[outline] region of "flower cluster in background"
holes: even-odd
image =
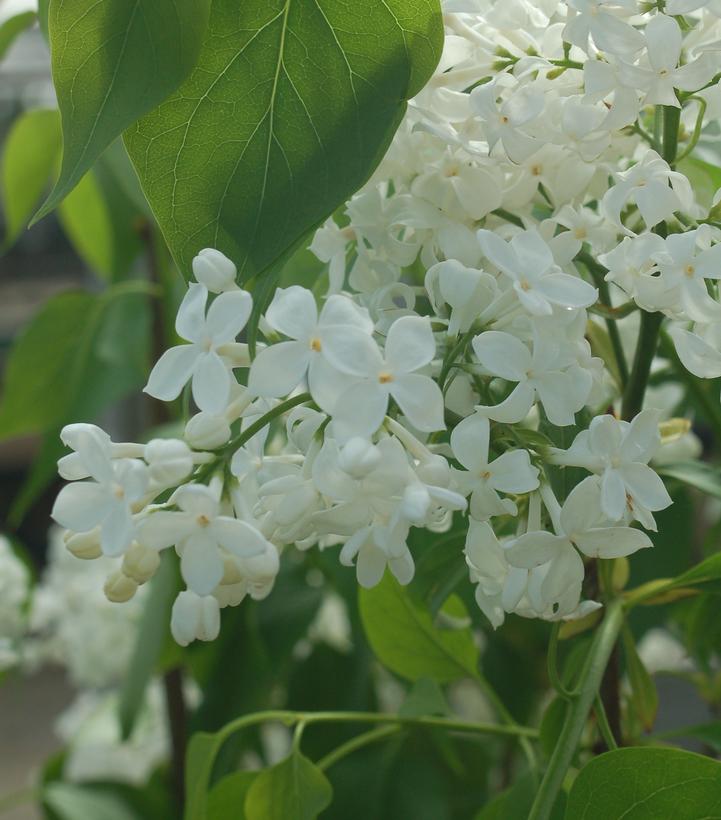
[[[468,2],[446,2],[446,46],[437,74],[413,103],[384,161],[366,187],[316,233],[310,249],[328,266],[328,277],[313,291],[296,285],[277,289],[259,324],[263,340],[255,350],[239,340],[252,314],[252,296],[237,285],[234,263],[214,248],[200,252],[175,324],[180,343],[159,358],[145,392],[170,403],[188,391],[198,412],[187,420],[182,438],[118,444],[92,424],[69,425],[62,436],[71,453],[60,460],[60,474],[70,482],[59,494],[53,513],[74,556],[114,562],[104,576],[107,597],[126,602],[156,573],[162,550],[175,549],[185,587],[174,604],[171,627],[179,644],[217,637],[221,608],[270,594],[285,549],[333,549],[365,587],[377,584],[387,569],[404,585],[413,579],[415,559],[407,544],[411,527],[462,533],[447,549],[464,550],[479,606],[495,627],[510,613],[552,620],[578,617],[601,605],[583,594],[587,559],[623,557],[650,546],[655,514],[672,502],[653,465],[661,447],[661,413],[650,398],[645,409],[628,399],[636,365],[647,355],[643,321],[658,322],[663,345],[699,378],[721,376],[720,219],[716,200],[695,195],[690,179],[704,124],[720,110],[719,79],[714,74],[721,24],[716,3],[610,0]],[[554,476],[574,474],[576,485],[560,491]],[[564,429],[568,446],[558,447],[556,431]]]

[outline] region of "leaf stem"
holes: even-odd
[[[564,686],[559,674],[557,664],[557,654],[560,623],[556,622],[552,627],[549,642],[547,656],[547,671],[550,683],[559,696],[567,700],[571,700],[575,694]]]
[[[555,747],[547,770],[533,804],[528,820],[547,820],[550,816],[561,786],[578,747],[592,705],[597,696],[603,675],[623,622],[623,612],[621,600],[614,600],[608,606],[606,615],[595,635],[581,673],[577,696],[569,706],[565,722]]]
[[[354,737],[330,752],[316,763],[321,770],[326,770],[332,766],[337,762],[361,748],[384,739],[400,732],[403,727],[393,724],[389,724],[375,728]]]

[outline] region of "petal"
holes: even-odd
[[[526,382],[518,384],[508,397],[498,405],[492,406],[478,406],[477,410],[493,420],[508,423],[516,423],[522,421],[529,413],[533,405],[536,394],[535,389]]]
[[[104,554],[108,556],[118,556],[125,552],[133,538],[135,529],[132,517],[127,502],[115,501],[110,508],[109,513],[102,523],[101,534],[101,547]]]
[[[436,349],[435,341],[431,329],[430,322],[427,317],[413,316],[404,316],[394,322],[388,333],[385,348],[385,358],[393,372],[412,372],[426,365],[433,359]]]
[[[371,588],[375,586],[382,580],[387,562],[387,557],[384,551],[379,548],[370,540],[359,550],[356,562],[356,572],[358,583],[365,588]]]
[[[108,490],[94,482],[82,481],[67,485],[61,489],[55,501],[51,514],[53,519],[63,527],[75,532],[84,532],[92,529],[101,523],[109,511],[108,496]]]
[[[219,516],[212,523],[210,529],[214,538],[228,551],[241,558],[249,558],[265,553],[268,543],[267,541],[256,528],[245,522],[228,516]]]
[[[322,354],[331,365],[342,372],[358,377],[376,377],[383,364],[383,360],[378,346],[372,337],[362,330],[356,327],[331,326],[324,329],[322,347]]]
[[[659,410],[649,408],[638,414],[631,422],[624,434],[621,447],[624,460],[631,462],[647,462],[654,454],[660,443],[659,423],[661,414]]]
[[[216,414],[221,414],[227,406],[230,397],[231,377],[230,372],[219,356],[213,351],[201,354],[198,358],[194,369],[192,381],[192,393],[194,401],[201,411]]]
[[[590,529],[578,536],[575,542],[578,548],[587,556],[609,559],[627,556],[634,553],[640,549],[654,546],[649,537],[641,530],[629,527],[611,527]]]
[[[601,500],[601,488],[597,476],[590,476],[579,483],[569,494],[561,510],[560,519],[562,529],[569,536],[585,532],[598,524],[602,516],[600,504]]]
[[[179,487],[171,496],[170,503],[176,504],[183,511],[196,516],[204,516],[211,520],[217,515],[219,506],[217,498],[208,486],[200,484],[186,484]]]
[[[293,339],[307,339],[314,332],[318,319],[316,303],[312,293],[305,288],[296,285],[283,289],[277,289],[273,299],[265,314],[266,321],[277,331]]]
[[[526,380],[528,371],[531,367],[531,355],[527,346],[516,337],[508,333],[500,331],[486,331],[473,338],[472,346],[480,363],[493,374],[510,381],[521,382]]]
[[[317,405],[327,413],[332,414],[336,401],[340,395],[357,381],[356,377],[339,371],[330,364],[322,355],[314,353],[310,358],[307,378],[309,391]]]
[[[188,536],[194,525],[194,517],[185,512],[158,510],[151,513],[139,522],[137,530],[137,540],[144,546],[158,550],[175,545],[184,538]]]
[[[199,596],[209,595],[219,584],[223,576],[224,564],[217,547],[206,534],[194,536],[183,542],[181,552],[181,574],[188,587]]]
[[[500,457],[493,461],[489,467],[491,474],[489,482],[494,488],[503,492],[518,494],[530,492],[539,486],[538,469],[531,464],[528,452],[524,450],[515,450],[503,453]]]
[[[469,470],[475,472],[485,469],[488,462],[488,456],[490,425],[488,418],[476,413],[462,420],[452,431],[450,439],[451,447],[455,456],[461,464]]]
[[[516,234],[511,240],[510,245],[518,261],[519,268],[525,276],[530,276],[535,279],[543,274],[554,265],[554,259],[550,248],[537,231],[529,230]]]
[[[388,562],[388,566],[398,583],[405,586],[410,583],[414,576],[415,568],[411,553],[406,549],[403,555],[391,558]]]
[[[636,501],[649,510],[656,511],[664,509],[670,505],[672,501],[661,478],[649,466],[639,463],[623,464],[618,471],[625,484],[627,489]]]
[[[260,351],[251,365],[248,383],[248,389],[252,395],[266,397],[283,397],[289,394],[305,376],[312,353],[308,345],[302,342],[288,341],[272,345]]]
[[[576,308],[587,307],[595,303],[598,297],[598,291],[589,283],[577,277],[563,273],[546,274],[535,284],[535,288],[551,302],[565,307]]]
[[[652,227],[671,215],[680,208],[680,202],[675,192],[664,182],[652,180],[644,187],[635,188],[635,197],[638,208],[648,228]]]
[[[476,235],[484,255],[492,264],[505,273],[515,279],[523,275],[523,271],[514,253],[509,244],[496,234],[488,230],[480,229]]]
[[[233,341],[245,326],[252,310],[252,299],[249,293],[243,290],[238,290],[222,293],[215,298],[208,310],[205,325],[205,334],[211,338],[214,345],[216,346]]]
[[[601,508],[604,514],[612,521],[618,521],[623,515],[626,505],[626,491],[624,483],[618,471],[614,469],[608,468],[604,471],[602,478]]]
[[[351,299],[343,295],[335,294],[327,299],[321,311],[318,330],[322,333],[323,327],[335,325],[357,327],[370,335],[373,330],[373,322],[367,310],[359,306]]]
[[[671,17],[664,14],[655,14],[646,25],[645,32],[649,61],[657,72],[661,69],[672,70],[676,68],[682,47],[682,34],[678,23]]]
[[[542,379],[538,379],[535,384],[541,402],[550,422],[558,426],[566,426],[574,424],[575,414],[583,405],[583,401],[579,402],[575,391],[572,377],[568,373],[554,372],[549,372],[544,374]]]
[[[336,434],[344,438],[348,438],[354,435],[369,436],[376,432],[385,417],[388,403],[388,392],[375,382],[366,381],[354,384],[340,395],[333,409],[333,421]]]
[[[590,452],[597,456],[611,456],[619,452],[623,438],[623,429],[620,423],[610,413],[602,416],[595,417],[590,423],[588,441]]]
[[[547,563],[559,555],[565,546],[571,546],[566,538],[544,531],[532,531],[521,536],[505,548],[505,556],[509,563],[516,567],[530,569]]]
[[[205,308],[209,291],[202,285],[191,283],[185,296],[182,301],[177,314],[175,326],[177,332],[180,337],[192,342],[200,342],[205,332]]]
[[[164,353],[152,369],[144,392],[162,401],[171,401],[177,398],[185,385],[191,377],[197,361],[201,354],[198,348],[192,344],[172,347]]]
[[[437,383],[428,377],[417,374],[409,373],[396,378],[390,385],[390,393],[410,423],[417,429],[423,432],[431,432],[445,429],[443,395]]]

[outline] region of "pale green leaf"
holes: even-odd
[[[80,180],[106,148],[133,122],[163,101],[186,78],[196,62],[209,14],[210,0],[107,0],[89,4],[84,0],[51,0],[48,16],[53,78],[61,114],[64,143],[61,173],[54,190],[35,218],[39,219],[55,207]]]
[[[5,248],[13,244],[27,225],[40,199],[49,186],[54,175],[61,148],[60,118],[56,110],[35,109],[24,113],[15,119],[6,139],[3,155],[2,172],[2,195],[6,226],[6,232],[3,243]]]
[[[251,785],[245,800],[245,812],[247,820],[314,820],[331,803],[332,795],[331,785],[321,770],[299,752],[293,751],[290,756],[276,765],[259,773]]]
[[[621,748],[592,759],[581,771],[574,781],[569,797],[565,816],[567,820],[658,820],[667,818],[674,820],[710,820],[721,818],[721,763],[699,755],[684,751],[664,748]]]
[[[258,773],[253,771],[240,771],[223,777],[211,790],[208,796],[208,815],[215,820],[247,820],[244,805],[247,794]]]
[[[378,659],[393,672],[412,681],[427,677],[441,684],[464,677],[477,676],[478,652],[468,625],[458,628],[457,623],[468,614],[457,596],[450,596],[435,622],[429,612],[413,600],[402,586],[387,572],[382,582],[372,589],[360,589],[359,596],[360,613],[367,638]],[[456,624],[443,622],[448,616],[456,620]]]
[[[53,816],[61,820],[141,820],[138,814],[125,803],[116,795],[91,787],[86,787],[60,782],[52,782],[43,790],[43,802],[53,811]]]
[[[672,478],[697,489],[709,495],[721,498],[721,469],[717,466],[699,461],[690,461],[658,465],[656,469],[660,475]]]
[[[2,59],[19,34],[32,26],[37,21],[37,14],[31,10],[14,15],[0,25],[0,61]]]
[[[176,93],[126,132],[125,139],[145,192],[177,262],[187,276],[191,259],[204,246],[218,247],[236,262],[243,282],[273,267],[285,253],[364,183],[382,157],[404,113],[407,99],[417,93],[431,74],[441,54],[443,35],[439,0],[368,0],[363,3],[315,0],[215,0],[204,44],[195,70]]]

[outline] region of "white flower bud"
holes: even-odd
[[[140,585],[146,582],[153,577],[159,566],[160,562],[160,556],[158,551],[144,546],[137,542],[133,542],[124,556],[122,564],[122,572]]]
[[[191,448],[201,450],[210,450],[218,448],[227,443],[231,436],[231,429],[225,417],[204,412],[200,412],[189,420],[185,428],[184,436]]]
[[[172,609],[171,620],[171,631],[176,642],[183,647],[195,640],[212,641],[217,637],[220,628],[219,603],[213,595],[200,596],[188,589],[178,594]]]
[[[223,576],[221,580],[221,585],[234,585],[240,583],[243,579],[243,574],[239,565],[239,561],[236,557],[229,554],[223,555],[224,569]]]
[[[242,602],[248,592],[248,586],[244,581],[238,583],[221,585],[215,590],[214,595],[220,607],[223,608],[237,606]]]
[[[213,293],[219,293],[237,288],[236,280],[237,270],[234,263],[218,250],[210,248],[205,248],[192,260],[192,268],[195,279]]]
[[[100,540],[100,526],[88,532],[76,533],[67,530],[63,537],[66,547],[71,554],[80,559],[87,560],[95,559],[101,556],[102,552]]]
[[[192,471],[193,467],[192,451],[184,441],[177,439],[153,439],[145,446],[144,457],[149,466],[151,479],[158,484],[165,486],[179,485]]]
[[[79,480],[87,478],[89,474],[79,454],[74,452],[61,457],[57,462],[58,472],[61,478],[68,481]]]
[[[368,440],[360,437],[352,437],[342,448],[339,455],[338,464],[343,471],[356,478],[362,478],[378,466],[381,460],[381,455],[377,448]]]
[[[109,601],[116,603],[123,603],[131,599],[135,594],[138,588],[137,582],[133,579],[124,574],[123,570],[116,570],[108,576],[104,586],[104,592]]]

